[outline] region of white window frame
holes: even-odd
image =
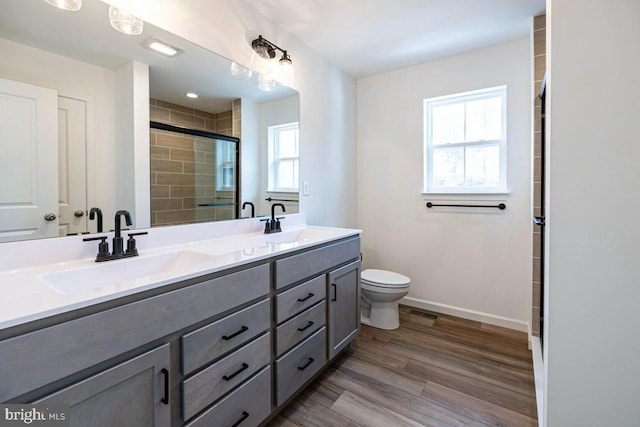
[[[503,85],[483,89],[427,99],[423,100],[424,140],[424,166],[423,193],[436,194],[508,194],[507,179],[507,86]],[[500,96],[502,100],[502,138],[497,140],[464,141],[436,146],[440,148],[447,148],[491,146],[498,146],[500,154],[499,185],[494,187],[474,187],[470,186],[454,187],[433,187],[433,152],[434,146],[432,142],[432,109],[439,106],[462,103]]]
[[[299,190],[299,182],[296,182],[296,187],[284,187],[279,184],[278,177],[279,163],[282,161],[292,161],[297,164],[298,170],[298,179],[299,177],[299,133],[298,136],[298,156],[294,157],[278,157],[278,144],[279,140],[278,136],[280,132],[287,131],[294,129],[299,132],[299,122],[292,122],[268,127],[268,192],[282,192],[297,193]]]

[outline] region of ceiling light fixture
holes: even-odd
[[[263,81],[272,80],[277,80],[286,85],[292,85],[294,78],[294,71],[291,59],[286,50],[283,49],[259,35],[259,38],[253,40],[251,44],[254,52],[252,58],[252,66],[253,70],[263,76]],[[276,50],[282,52],[282,55],[278,62],[279,66],[273,67],[271,60],[276,57]],[[270,88],[265,90],[273,90],[270,83],[264,86]]]
[[[144,21],[130,13],[129,9],[119,8],[112,5],[109,8],[109,18],[111,26],[115,29],[127,35],[138,35],[142,33]]]
[[[198,94],[191,92],[184,94],[189,98],[195,99],[198,98]]]
[[[152,38],[143,43],[143,46],[155,51],[159,53],[167,56],[172,57],[176,55],[182,51],[181,49],[177,48],[155,38]]]
[[[82,4],[82,0],[44,0],[48,3],[54,6],[64,10],[71,11],[76,11],[80,9]]]

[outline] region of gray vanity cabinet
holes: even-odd
[[[170,360],[169,343],[157,348],[97,374],[32,403],[39,405],[46,405],[52,408],[59,408],[63,411],[69,426],[80,426],[109,427],[114,426],[161,427],[170,426],[169,388],[169,364]]]
[[[321,371],[359,332],[359,302],[360,238],[351,237],[263,260],[258,265],[237,266],[230,272],[221,272],[170,285],[170,290],[143,297],[136,294],[106,308],[90,308],[81,316],[44,325],[0,340],[0,402],[45,404],[52,408],[64,406],[71,426],[189,426],[263,425]]]
[[[339,352],[345,348],[352,339],[356,336],[360,329],[360,288],[359,284],[360,272],[360,262],[356,261],[331,272],[327,275],[328,291],[327,289],[329,303],[328,307],[329,311],[328,322],[328,345],[329,359],[334,358]]]

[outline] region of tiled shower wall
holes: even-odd
[[[154,129],[150,129],[151,189],[151,226],[172,225],[235,218],[235,206],[213,207],[198,207],[198,204],[206,203],[235,202],[234,193],[230,191],[217,191],[215,186],[216,162],[214,145],[210,139],[197,137]],[[231,136],[240,137],[240,100],[234,101],[231,110],[214,114],[158,100],[150,99],[150,116],[153,121]]]
[[[542,194],[541,173],[542,167],[541,160],[541,101],[538,96],[545,71],[546,25],[546,13],[534,17],[533,32],[533,39],[534,71],[533,75],[534,83],[534,132],[533,136],[534,150],[533,173],[533,216],[541,216],[541,198]],[[541,257],[540,236],[540,226],[533,225],[533,267],[532,290],[533,294],[532,303],[532,335],[540,337],[541,295],[540,270]]]

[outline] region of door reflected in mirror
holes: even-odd
[[[267,198],[287,200],[287,212],[297,212],[298,192],[270,192],[268,186],[269,167],[268,127],[298,122],[298,92],[279,84],[274,92],[260,92],[256,75],[250,81],[231,77],[231,61],[146,22],[140,36],[127,36],[112,29],[108,20],[108,5],[98,0],[85,0],[81,9],[72,13],[56,10],[41,0],[0,0],[0,50],[4,53],[0,65],[0,138],[3,154],[0,161],[0,242],[97,232],[97,222],[89,220],[89,210],[94,207],[102,210],[105,232],[113,228],[114,213],[121,208],[130,211],[134,218],[133,228],[248,217],[251,213],[240,208],[244,202],[254,203],[256,215],[268,214],[271,203]],[[213,144],[207,139],[193,141],[191,150],[172,146],[164,130],[150,131],[151,121],[232,137],[238,140]],[[182,50],[170,59],[145,47],[153,37]],[[198,98],[186,98],[188,92],[198,93]],[[38,92],[38,98],[28,94],[29,90]],[[29,104],[25,97],[38,100]]]

